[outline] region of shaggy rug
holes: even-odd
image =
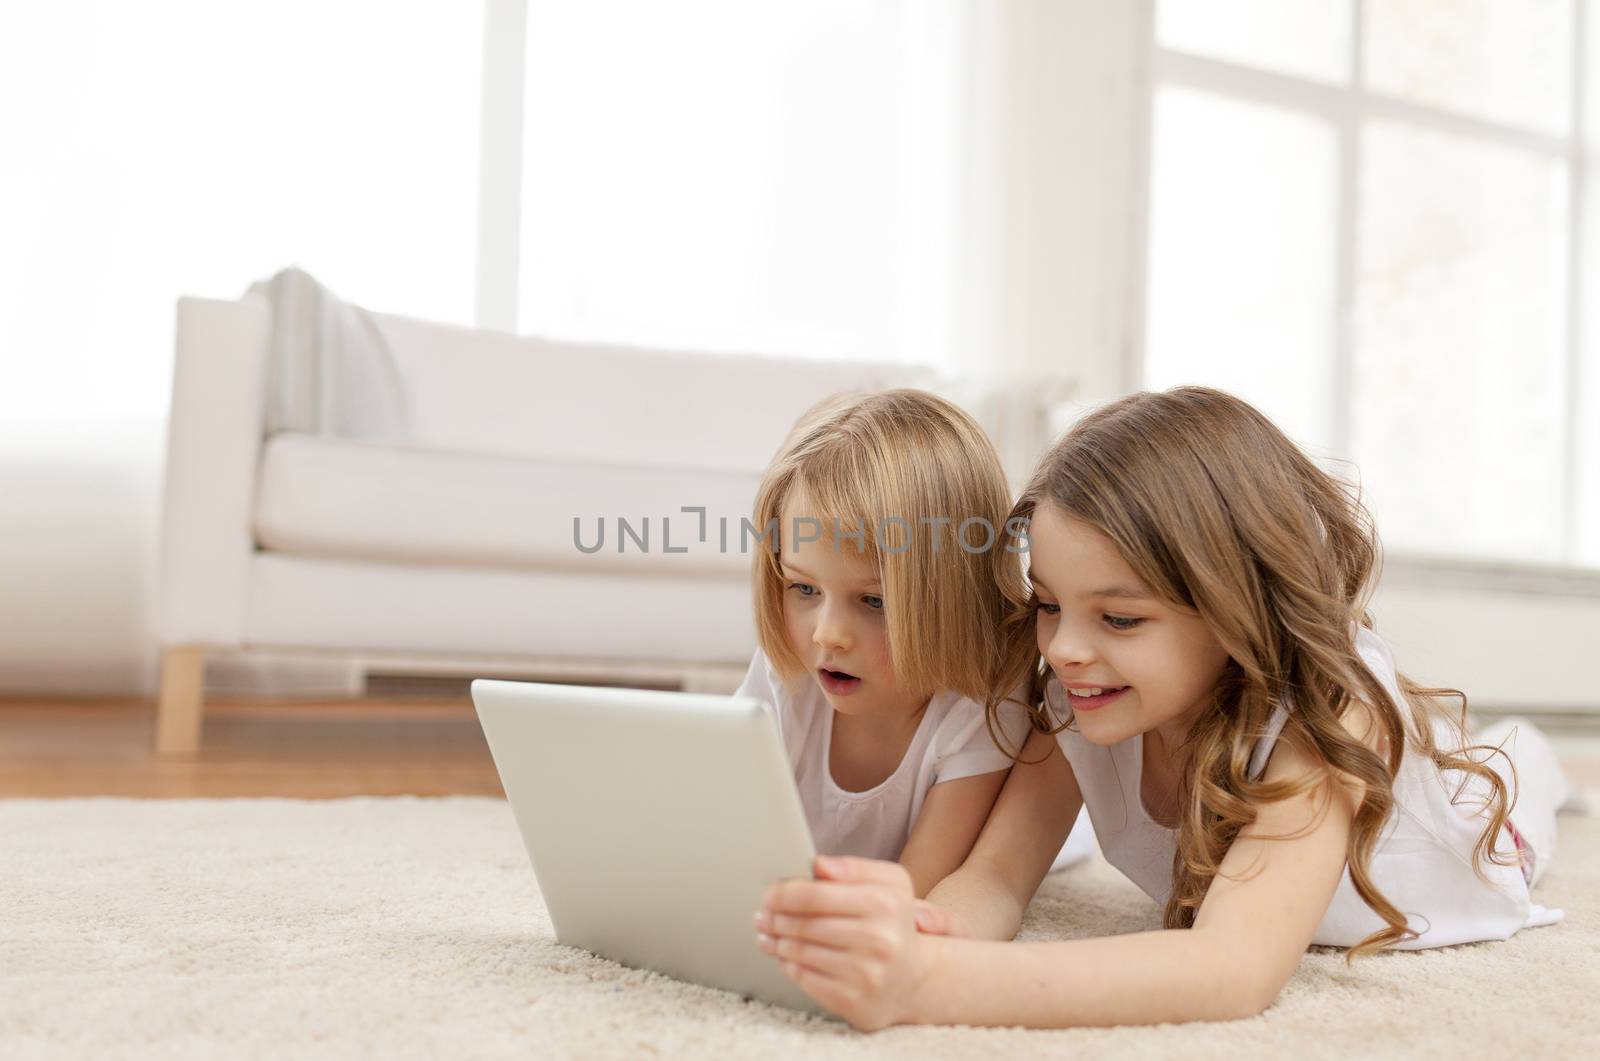
[[[1593,1056],[1600,1031],[1600,817],[1564,818],[1560,850],[1538,892],[1541,902],[1566,909],[1565,924],[1524,932],[1509,942],[1383,955],[1347,967],[1340,952],[1309,953],[1275,1005],[1258,1018],[1230,1023],[1058,1031],[900,1027],[867,1037],[844,1026],[627,968],[557,945],[506,803],[465,797],[337,800],[0,801],[0,1057],[318,1058],[531,1057],[1172,1057]],[[1092,862],[1051,877],[1030,910],[1024,933],[1029,939],[1126,932],[1158,925],[1155,906],[1103,862]]]

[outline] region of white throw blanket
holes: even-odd
[[[266,417],[267,434],[284,431],[375,441],[402,442],[410,438],[410,403],[393,351],[375,314],[344,302],[305,271],[290,267],[248,289],[270,301],[273,322]]]

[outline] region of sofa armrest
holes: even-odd
[[[177,303],[175,356],[163,495],[157,636],[162,645],[236,646],[240,643],[247,577],[254,547],[252,524],[257,470],[263,441],[266,380],[271,323],[268,302],[255,295],[235,301],[183,298]]]

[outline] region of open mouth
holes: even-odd
[[[1068,703],[1075,711],[1084,710],[1093,710],[1109,703],[1127,691],[1131,687],[1095,687],[1079,689],[1066,688]]]
[[[859,687],[861,681],[859,677],[846,672],[823,668],[819,668],[817,672],[819,680],[825,690],[835,695],[846,695]]]

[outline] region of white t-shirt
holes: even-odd
[[[828,765],[834,711],[815,682],[806,678],[787,686],[759,648],[737,693],[765,702],[775,710],[783,743],[818,853],[851,855],[892,861],[898,860],[930,790],[939,783],[1010,768],[1012,760],[992,739],[981,702],[946,691],[935,692],[897,769],[880,784],[861,792],[848,792],[835,783]],[[1028,721],[1019,704],[1004,710],[1005,737],[1014,751],[1026,735]]]
[[[1474,941],[1507,939],[1520,928],[1559,921],[1562,913],[1533,904],[1520,867],[1482,864],[1483,879],[1476,872],[1471,852],[1487,822],[1479,814],[1481,781],[1472,778],[1459,800],[1451,800],[1461,776],[1446,777],[1432,762],[1408,747],[1394,785],[1395,805],[1372,854],[1370,872],[1374,884],[1405,916],[1418,938],[1394,945],[1401,949],[1423,949]],[[1104,856],[1158,903],[1165,904],[1171,893],[1176,833],[1153,820],[1141,802],[1142,733],[1106,748],[1091,743],[1073,728],[1059,730],[1057,739],[1072,768]],[[1349,947],[1386,925],[1356,892],[1347,868],[1313,939],[1313,944]],[[1379,637],[1367,628],[1357,628],[1356,647],[1362,659],[1398,704],[1403,702],[1391,653]],[[1280,705],[1253,751],[1248,774],[1259,777],[1289,712]],[[1443,719],[1435,726],[1435,740],[1444,748],[1459,742]],[[1509,851],[1510,838],[1500,837],[1496,846]],[[1499,769],[1504,762],[1497,757],[1487,764]]]

